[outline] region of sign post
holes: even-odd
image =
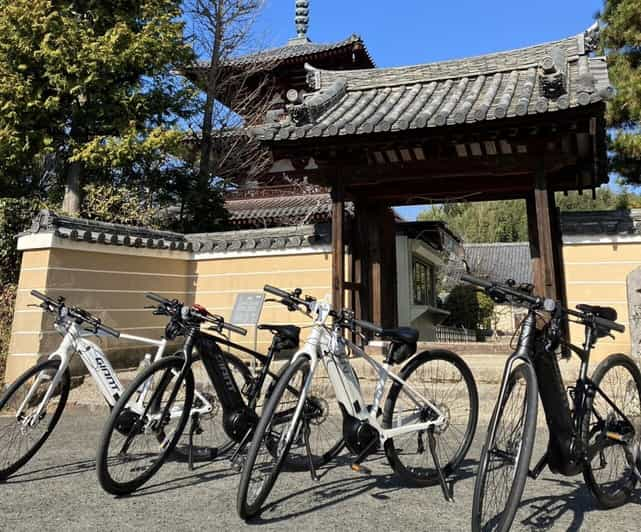
[[[259,321],[265,297],[264,292],[258,293],[239,293],[236,298],[233,308],[230,321],[234,324],[238,325],[254,327],[254,351],[257,351],[257,325]],[[252,357],[252,369],[255,370],[255,363],[256,359]]]

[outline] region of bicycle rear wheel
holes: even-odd
[[[270,492],[282,468],[294,441],[299,441],[304,431],[299,429],[304,422],[305,413],[302,414],[294,427],[294,413],[299,400],[301,390],[309,371],[309,360],[305,357],[299,357],[290,364],[277,382],[265,406],[249,447],[245,464],[242,471],[237,498],[237,510],[240,518],[247,519],[257,515]],[[286,434],[291,431],[292,436],[287,442]]]
[[[445,424],[434,431],[437,458],[445,476],[449,476],[458,468],[468,451],[475,433],[478,415],[478,395],[476,385],[470,369],[457,354],[443,350],[422,352],[408,362],[399,375],[409,386],[442,411],[446,418]],[[403,434],[387,441],[385,448],[391,466],[403,480],[412,485],[425,486],[438,484],[439,477],[429,449],[426,430]],[[383,426],[388,429],[424,421],[435,420],[439,415],[428,405],[418,405],[396,380],[390,390],[384,409]]]
[[[626,503],[629,499],[637,481],[634,469],[640,443],[641,413],[641,373],[635,363],[628,356],[621,354],[613,354],[602,361],[593,374],[592,381],[610,400],[611,405],[599,391],[588,401],[583,434],[587,436],[586,447],[590,460],[584,469],[584,479],[602,508],[614,508]]]
[[[524,489],[535,437],[538,397],[536,377],[533,367],[529,364],[521,364],[513,370],[509,376],[503,397],[499,398],[488,429],[485,445],[482,450],[478,474],[476,479],[473,502],[472,523],[472,531],[492,531],[505,532],[510,529]]]
[[[65,407],[70,387],[70,374],[67,368],[48,402],[44,407],[38,418],[34,418],[60,366],[60,359],[51,359],[35,365],[16,379],[0,397],[0,481],[4,481],[28,462],[43,445],[54,429]]]
[[[175,446],[182,433],[189,416],[194,394],[194,378],[190,367],[182,379],[179,375],[185,360],[174,356],[161,359],[139,374],[125,391],[114,407],[102,433],[96,459],[98,480],[105,491],[117,495],[126,495],[139,488],[156,473]]]

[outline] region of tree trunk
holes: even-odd
[[[80,182],[82,163],[80,162],[72,162],[69,166],[67,172],[64,198],[62,206],[62,210],[69,215],[78,216],[80,213],[80,205],[81,199],[80,195],[81,189]]]
[[[214,107],[218,88],[217,84],[219,72],[218,71],[221,59],[222,41],[224,36],[223,19],[223,14],[224,2],[218,0],[214,15],[214,32],[209,67],[207,74],[206,98],[202,128],[201,154],[198,178],[198,185],[201,190],[207,190],[211,171],[211,158],[213,119]]]

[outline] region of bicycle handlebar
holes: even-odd
[[[232,332],[245,336],[247,335],[247,331],[245,328],[232,324],[225,322],[224,322],[220,325],[224,328]]]
[[[522,291],[511,288],[502,284],[495,283],[478,278],[464,273],[461,277],[462,280],[475,285],[479,286],[485,290],[497,289],[499,291],[503,293],[534,305],[543,303],[543,299],[539,297],[529,295]]]
[[[291,294],[283,290],[273,286],[269,285],[265,285],[264,287],[264,291],[281,298],[283,299],[287,299],[291,298]]]
[[[99,318],[97,318],[90,313],[76,307],[66,307],[68,316],[74,319],[88,324],[94,327],[97,331],[99,330],[109,335],[119,338],[120,336],[120,332],[110,327],[103,324]],[[42,301],[59,312],[65,306],[63,297],[59,300],[55,300],[48,296],[36,290],[31,290],[31,295]]]
[[[530,295],[505,285],[488,281],[465,274],[461,275],[462,280],[481,287],[486,291],[496,290],[502,293],[533,305],[544,305],[546,300],[540,297]],[[619,332],[621,333],[625,332],[625,326],[610,320],[594,315],[590,315],[589,319],[598,327]],[[559,305],[562,311],[570,315],[584,320],[588,319],[588,313],[564,308]]]
[[[378,335],[380,335],[384,332],[382,328],[370,322],[356,319],[352,319],[353,324],[362,328],[373,332]]]
[[[310,313],[313,309],[313,305],[317,300],[308,295],[304,300],[300,296],[301,290],[297,289],[293,292],[289,292],[270,285],[265,285],[263,290],[280,298],[282,303],[290,308],[290,310],[296,310],[297,307],[302,305]]]
[[[614,330],[620,333],[625,332],[625,326],[616,322],[603,318],[599,316],[592,315],[591,319],[594,323],[598,327],[604,328],[610,330]],[[569,315],[583,319],[587,318],[585,312],[575,311],[570,309],[566,309],[566,311]]]

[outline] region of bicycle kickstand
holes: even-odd
[[[438,456],[436,450],[436,443],[433,431],[433,429],[428,429],[428,439],[430,451],[438,474],[438,478],[446,501],[450,502],[454,502],[454,499],[452,491],[450,487],[448,487],[447,482],[443,473]]]
[[[310,473],[311,477],[313,481],[321,481],[316,472],[316,469],[314,465],[309,442],[309,437],[310,431],[308,422],[305,424],[303,432],[306,450],[309,465]]]
[[[242,460],[238,460],[246,445],[251,439],[253,435],[253,429],[248,429],[233,453],[229,460],[231,465],[231,467],[234,471],[239,472],[242,470]]]
[[[532,470],[528,471],[528,476],[535,480],[537,479],[548,464],[548,457],[549,455],[547,450]]]
[[[199,425],[198,424],[199,412],[195,412],[191,420],[191,423],[189,432],[188,453],[188,468],[191,472],[194,468],[194,463],[193,448],[194,450],[193,441],[193,436],[197,429]]]

